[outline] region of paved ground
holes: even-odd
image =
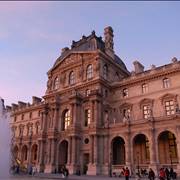
[[[0,176],[0,180],[50,180],[59,179],[63,179],[61,175],[59,174],[38,174],[33,177],[34,176],[22,175],[18,175],[12,176],[8,178],[1,178]],[[67,178],[70,180],[115,180],[119,179],[124,180],[125,178],[121,177],[123,178],[116,177],[100,176],[79,176],[71,175]],[[130,178],[130,180],[135,180],[135,178]],[[143,178],[140,180],[148,180],[144,178]]]
[[[63,179],[60,174],[37,174],[33,177],[34,176],[22,175],[18,175],[12,176],[8,178],[6,178],[0,177],[0,180],[50,180],[59,179]],[[120,178],[118,177],[99,176],[79,176],[71,175],[67,178],[70,180],[119,180],[117,179],[122,180],[126,179],[123,177]],[[149,180],[146,178],[141,178],[141,180]],[[136,178],[130,178],[130,180],[136,180]],[[177,180],[180,180],[180,178],[177,178]],[[158,180],[158,178],[156,179]]]

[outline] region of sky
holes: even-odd
[[[95,29],[97,36],[103,36],[104,27],[111,26],[114,31],[114,43],[115,53],[124,61],[129,71],[133,70],[133,61],[138,60],[145,66],[145,69],[149,69],[151,64],[158,66],[170,63],[173,57],[180,58],[180,2],[176,1],[171,2],[166,1],[162,2],[154,1],[145,2],[141,1],[130,2],[120,1],[91,1],[85,2],[79,1],[43,1],[22,1],[6,2],[1,1],[0,4],[0,97],[4,98],[6,106],[19,101],[32,102],[32,96],[36,96],[41,97],[45,94],[47,78],[47,72],[53,65],[55,61],[60,55],[62,48],[71,46],[72,40],[78,41],[84,35],[88,36]]]

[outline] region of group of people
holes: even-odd
[[[69,174],[69,170],[67,169],[65,165],[64,164],[61,168],[60,173],[62,174],[62,178],[68,178]]]
[[[35,173],[37,173],[37,167],[35,165],[29,164],[27,168],[27,171],[29,175],[33,175],[34,177]]]
[[[174,172],[173,168],[167,169],[169,168],[161,168],[159,171],[158,176],[160,180],[172,180],[176,179],[176,175],[177,177],[175,170]],[[155,175],[154,171],[150,168],[148,175],[149,180],[155,180]]]
[[[174,168],[167,169],[169,168],[161,168],[159,171],[158,176],[159,180],[175,180],[177,176],[176,172],[172,169]],[[136,174],[136,180],[142,179],[140,178],[142,177],[146,177],[144,176],[148,177],[149,180],[155,180],[155,176],[156,177],[154,172],[150,167],[149,172],[147,170],[137,169]],[[125,180],[129,180],[130,174],[130,172],[127,166],[125,169],[124,167],[120,173],[119,177],[124,176],[125,178]],[[113,173],[113,176],[117,177],[116,173]]]
[[[173,169],[174,168],[170,168],[170,170],[167,168],[163,169],[165,168],[161,168],[159,172],[159,179],[162,180],[166,180],[164,179],[169,180],[174,179],[172,180],[176,179],[177,174],[176,173]]]

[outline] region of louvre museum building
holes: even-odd
[[[73,41],[70,48],[66,47],[62,49],[60,56],[55,61],[52,67],[47,73],[48,79],[45,94],[40,98],[33,95],[31,104],[20,101],[7,107],[11,113],[12,145],[11,149],[15,162],[17,161],[26,168],[28,164],[32,164],[36,166],[39,172],[52,173],[59,172],[62,165],[66,165],[71,175],[79,171],[83,174],[94,175],[108,175],[110,171],[115,172],[124,167],[128,167],[133,174],[137,168],[147,169],[152,168],[155,172],[162,167],[173,167],[178,174],[180,174],[180,65],[180,61],[175,57],[166,64],[159,67],[152,65],[148,70],[144,70],[144,66],[138,61],[133,61],[134,69],[132,72],[128,71],[123,61],[114,53],[113,30],[110,26],[104,29],[104,37],[98,37],[94,31],[88,36],[84,36],[78,41]]]

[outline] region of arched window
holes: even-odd
[[[75,75],[73,71],[71,71],[69,75],[69,84],[72,85],[75,83]]]
[[[109,66],[105,65],[103,67],[103,75],[104,79],[107,79],[108,77],[108,67]]]
[[[87,66],[86,74],[87,78],[87,79],[91,79],[93,76],[93,68],[91,64]]]
[[[168,78],[164,78],[163,81],[163,87],[165,88],[169,88],[170,86],[170,80]]]
[[[70,115],[70,110],[65,110],[63,116],[63,121],[62,130],[66,130],[70,124],[70,118],[71,120]]]
[[[54,81],[54,89],[57,90],[59,86],[59,80],[57,76]]]

